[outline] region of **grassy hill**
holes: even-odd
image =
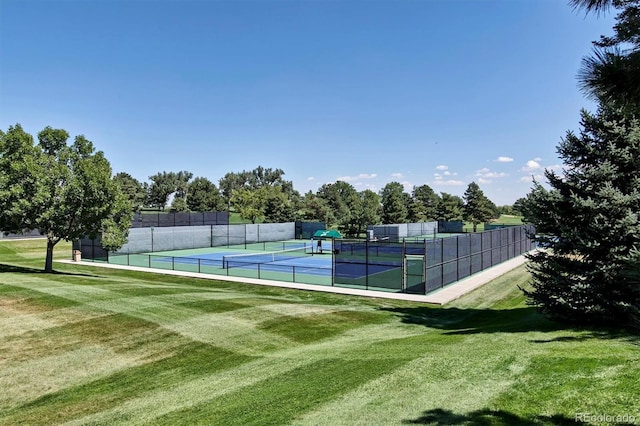
[[[635,337],[601,330],[571,329],[547,321],[526,305],[518,286],[527,286],[528,273],[521,267],[443,308],[405,302],[352,297],[61,264],[56,274],[43,274],[44,241],[0,242],[0,424],[216,424],[311,424],[315,425],[366,424],[574,424],[577,412],[598,415],[640,415],[640,354]],[[55,256],[70,257],[70,247],[62,244]]]

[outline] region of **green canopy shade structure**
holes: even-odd
[[[319,230],[314,233],[313,238],[342,238],[342,236],[338,231],[332,230]]]

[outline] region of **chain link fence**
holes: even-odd
[[[519,256],[535,248],[535,244],[531,239],[535,230],[532,226],[524,225],[487,231],[479,233],[469,233],[446,238],[424,239],[421,243],[414,240],[410,242],[359,241],[335,240],[334,245],[334,285],[375,290],[402,292],[417,294],[426,294],[515,257]]]
[[[226,247],[244,249],[251,249],[278,250],[283,241],[295,239],[297,229],[313,230],[322,229],[319,224],[312,224],[307,227],[303,224],[299,226],[294,222],[285,223],[214,225],[131,228],[126,243],[117,251],[111,254],[116,255],[144,253],[214,247]],[[93,239],[86,237],[73,242],[73,250],[79,250],[83,259],[108,259],[108,253],[100,246],[100,238]]]
[[[222,225],[229,224],[229,212],[136,212],[133,217],[132,228],[168,227],[183,226]]]

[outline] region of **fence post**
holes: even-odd
[[[472,267],[472,236],[469,236],[469,249],[468,253],[469,259],[469,276],[471,275],[473,270]]]
[[[401,265],[402,265],[401,269],[402,277],[402,292],[406,292],[407,285],[406,280],[407,269],[406,264],[406,243],[404,238],[403,237],[402,246],[402,261]]]
[[[493,266],[493,241],[492,234],[490,234],[490,248],[491,246],[490,253],[490,266]],[[495,231],[489,231],[490,233]]]
[[[440,240],[441,250],[441,260],[440,264],[441,274],[441,285],[440,283],[441,289],[444,285],[444,246],[443,239]]]
[[[480,241],[480,245],[481,265],[480,271],[484,270],[484,242],[483,244],[484,238],[484,232],[480,233],[480,237],[481,237]]]
[[[368,290],[369,269],[369,241],[365,239],[365,289]]]
[[[460,258],[459,247],[459,236],[456,236],[456,281],[459,281],[459,262]]]
[[[335,283],[334,284],[335,270],[336,265],[335,262],[335,255],[336,251],[335,247],[332,246],[332,263],[331,282],[331,286],[333,287]],[[313,251],[313,247],[312,245],[312,249]]]

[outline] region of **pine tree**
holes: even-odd
[[[447,193],[442,192],[441,196],[436,208],[436,220],[441,221],[462,221],[462,209],[464,205],[463,201],[460,197]]]
[[[594,42],[594,49],[592,55],[584,58],[578,76],[580,85],[584,93],[589,97],[599,102],[622,109],[627,113],[638,115],[640,111],[640,0],[570,0],[574,7],[583,9],[588,12],[598,13],[607,11],[612,8],[619,12],[616,16],[616,23],[613,28],[614,32],[613,36],[601,36],[599,40]]]
[[[382,206],[382,222],[385,224],[391,224],[406,223],[408,219],[408,210],[407,206],[410,201],[410,197],[404,193],[404,186],[398,182],[390,182],[380,191],[380,195]]]
[[[546,249],[530,255],[530,269],[533,275],[533,290],[526,292],[530,302],[551,317],[572,322],[628,325],[634,312],[640,305],[640,296],[624,272],[630,267],[628,259],[633,250],[640,247],[640,122],[627,116],[619,109],[602,106],[595,115],[582,111],[581,130],[579,135],[569,132],[557,150],[565,165],[562,176],[548,169],[545,174],[552,189],[547,191],[537,181],[526,202],[525,219],[536,226],[536,239]]]
[[[478,224],[486,222],[493,218],[494,214],[493,203],[485,196],[483,192],[475,182],[469,184],[463,196],[464,201],[463,212],[463,218],[467,221],[473,223],[473,232],[476,232]]]

